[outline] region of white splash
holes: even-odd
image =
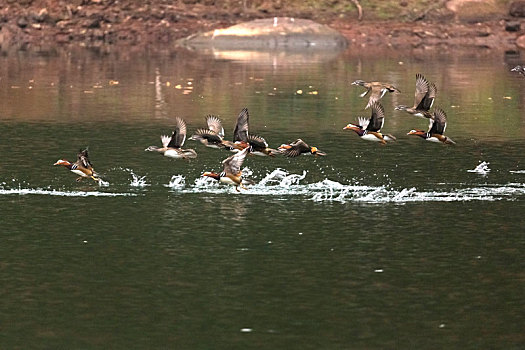
[[[130,186],[134,187],[138,187],[142,188],[150,185],[146,183],[146,176],[141,176],[137,175],[133,172],[131,172],[132,178],[131,183],[130,181]]]
[[[525,174],[525,170],[516,170],[514,171],[513,170],[509,171],[510,173],[521,174]]]
[[[54,190],[35,188],[37,189],[27,188],[19,188],[17,189],[0,189],[0,195],[48,195],[53,196],[76,197],[88,197],[92,196],[97,197],[107,197],[130,196],[136,196],[136,194],[130,193],[117,193],[94,191],[89,192],[85,191],[68,191]]]
[[[468,184],[459,184],[459,188],[440,190],[422,191],[414,187],[400,188],[393,188],[389,185],[375,186],[366,186],[357,182],[349,184],[342,183],[328,179],[309,184],[303,184],[302,181],[306,178],[307,172],[303,170],[302,174],[291,174],[282,168],[277,168],[262,178],[258,183],[245,186],[248,188],[237,191],[235,187],[222,184],[209,177],[200,177],[194,180],[194,184],[179,189],[183,193],[198,193],[231,194],[267,196],[282,200],[294,196],[303,196],[315,202],[337,202],[344,203],[351,202],[375,204],[388,203],[397,203],[402,204],[412,202],[439,201],[443,202],[466,201],[478,200],[483,201],[514,200],[519,196],[525,196],[525,184],[511,184],[494,186],[490,185],[481,185],[477,187],[468,187]],[[178,177],[172,178],[178,181]]]
[[[170,180],[168,184],[165,186],[174,189],[180,189],[185,187],[185,180],[184,176],[180,175],[173,175]]]
[[[264,177],[258,184],[259,186],[274,185],[284,187],[288,187],[292,185],[298,185],[300,181],[306,177],[307,172],[303,171],[302,175],[296,174],[290,174],[283,169],[277,168],[269,174]]]
[[[501,186],[485,186],[455,189],[447,191],[419,191],[415,188],[406,188],[399,190],[388,188],[383,186],[377,187],[343,185],[343,187],[337,186],[330,186],[313,195],[312,200],[319,202],[325,201],[346,202],[350,201],[368,203],[391,203],[430,202],[437,201],[442,202],[473,201],[477,200],[481,201],[512,200],[517,196],[521,196],[525,195],[525,187],[521,184],[509,184]]]
[[[99,177],[98,183],[99,187],[108,187],[110,183],[107,181],[103,180],[100,178]]]
[[[144,187],[149,186],[146,181],[146,176],[140,176],[135,173],[132,168],[124,168],[118,167],[117,170],[122,170],[129,173],[131,176],[130,186],[143,188]]]
[[[489,163],[484,161],[477,165],[475,169],[467,170],[469,172],[476,173],[484,176],[488,174],[490,172]]]

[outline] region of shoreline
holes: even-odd
[[[130,3],[108,2],[112,5],[104,5],[104,0],[92,1],[87,5],[71,6],[51,8],[38,6],[37,1],[28,6],[14,4],[0,9],[0,46],[2,51],[21,50],[46,51],[64,47],[108,48],[115,47],[174,49],[178,40],[193,34],[209,31],[256,19],[272,17],[276,15],[310,19],[339,31],[348,41],[350,48],[381,47],[405,50],[436,47],[462,49],[481,48],[502,51],[519,51],[521,47],[525,48],[525,18],[518,18],[502,15],[495,19],[472,22],[460,21],[451,17],[423,20],[408,21],[365,19],[360,21],[349,14],[343,16],[334,12],[325,12],[318,14],[295,10],[266,12],[254,11],[249,12],[217,10],[212,12],[209,6],[198,4],[192,6],[184,5],[159,5],[131,6]]]

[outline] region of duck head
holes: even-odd
[[[68,167],[72,165],[73,164],[68,161],[63,159],[60,159],[56,161],[53,165],[55,166],[59,165],[63,166]]]
[[[366,82],[362,80],[355,80],[355,81],[351,83],[351,85],[355,85],[364,86]]]
[[[364,132],[364,130],[358,125],[353,124],[349,123],[342,129],[345,130],[352,130],[357,133],[357,134],[361,136]]]
[[[412,129],[406,134],[408,135],[412,135],[419,136],[425,138],[426,134],[426,131],[414,129]]]
[[[357,125],[350,123],[346,125],[343,129],[344,130],[353,130],[357,132],[359,130],[361,130],[361,127]]]
[[[220,174],[219,174],[212,172],[204,172],[202,175],[202,177],[210,177],[214,179],[219,181],[220,179]]]
[[[311,150],[310,151],[312,155],[321,156],[326,156],[326,153],[321,151],[315,147],[311,147]]]
[[[159,147],[155,146],[150,146],[146,148],[145,151],[155,151],[159,152],[162,150]]]
[[[396,105],[394,109],[397,110],[405,111],[410,107],[403,105],[398,105],[397,107]]]

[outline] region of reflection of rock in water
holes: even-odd
[[[329,50],[323,51],[319,50],[313,51],[308,50],[300,51],[286,51],[264,50],[231,50],[209,49],[197,50],[201,54],[213,56],[215,59],[241,62],[275,66],[281,66],[303,64],[309,64],[319,62],[325,62],[337,58],[340,52],[336,50]]]
[[[347,40],[340,33],[325,25],[319,24],[310,20],[277,17],[272,19],[262,19],[240,24],[227,28],[190,36],[178,42],[182,46],[208,54],[212,54],[215,58],[222,59],[263,63],[281,64],[285,61],[295,63],[327,60],[336,57],[338,52],[347,47]],[[283,62],[278,62],[282,58]]]

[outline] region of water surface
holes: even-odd
[[[340,54],[285,55],[281,53],[219,52],[202,55],[181,51],[160,54],[127,52],[16,52],[0,56],[0,229],[2,240],[0,256],[2,348],[286,348],[309,349],[372,348],[519,348],[523,343],[523,251],[525,240],[521,221],[525,202],[524,125],[525,79],[508,71],[521,58],[482,51],[452,55],[446,52],[415,52],[407,56],[389,50],[367,55],[353,50]],[[210,149],[188,140],[185,146],[197,149],[197,159],[179,162],[143,150],[150,145],[160,145],[160,135],[171,133],[174,116],[186,118],[190,133],[204,124],[205,114],[219,114],[230,138],[237,113],[244,107],[250,108],[250,132],[265,137],[272,147],[300,138],[328,153],[328,157],[273,158],[249,157],[244,166],[256,184],[241,192],[200,178],[204,171],[218,171],[229,152]],[[405,136],[411,128],[427,129],[428,122],[394,110],[396,104],[412,104],[415,74],[422,73],[439,87],[435,105],[445,109],[449,121],[446,134],[458,143],[453,148]],[[383,97],[387,117],[383,130],[398,137],[398,141],[384,146],[362,140],[341,128],[361,115],[368,116],[360,89],[349,84],[355,79],[392,81],[403,92]],[[88,146],[93,164],[104,180],[101,186],[91,181],[76,182],[74,174],[51,165],[59,158],[74,160],[79,148]]]

